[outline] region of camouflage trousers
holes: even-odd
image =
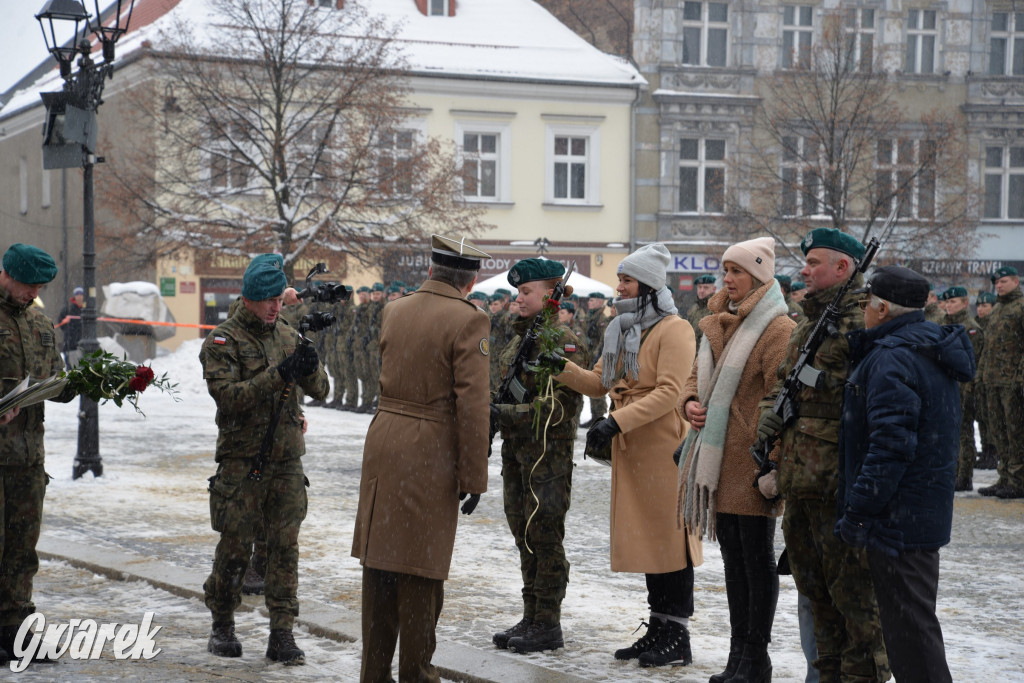
[[[573,440],[565,439],[548,440],[546,453],[542,456],[542,441],[509,439],[502,444],[502,469],[504,506],[506,517],[520,555],[523,589],[524,617],[549,623],[560,622],[560,607],[565,595],[570,565],[564,552],[565,520],[571,501],[572,459]]]
[[[372,342],[369,347],[361,352],[357,351],[355,355],[356,373],[362,385],[362,405],[368,405],[378,398],[379,388],[380,363],[379,348],[376,342]]]
[[[221,462],[216,476],[211,478],[210,493],[211,523],[214,530],[222,533],[215,552],[212,572],[204,583],[205,603],[212,613],[214,622],[230,622],[241,601],[241,588],[261,517],[265,525],[267,550],[267,569],[265,579],[265,601],[269,612],[271,629],[291,629],[300,609],[297,596],[298,578],[298,534],[307,510],[306,480],[300,458],[265,463],[262,481],[256,482],[247,478],[252,462],[247,458],[226,458]]]
[[[358,407],[359,400],[359,392],[358,377],[352,348],[346,346],[338,350],[340,370],[339,372],[340,378],[336,380],[334,392],[334,401],[350,408]]]
[[[1022,389],[1021,385],[988,385],[985,390],[988,406],[990,430],[1000,459],[997,467],[999,484],[1016,488],[1024,488],[1024,399],[1021,394]]]
[[[36,546],[40,533],[45,492],[49,478],[42,463],[32,466],[0,466],[0,512],[3,516],[3,535],[0,539],[0,627],[18,625],[28,616],[36,611],[32,601],[33,579],[39,568]]]
[[[833,534],[836,518],[837,501],[833,498],[826,501],[806,499],[787,500],[783,520],[783,528],[791,569],[798,591],[810,599],[818,654],[813,666],[818,669],[821,683],[883,682],[889,679],[890,672],[881,629],[876,598],[865,551],[845,544]]]
[[[974,466],[978,455],[974,430],[976,395],[968,385],[961,384],[961,407],[962,413],[959,438],[959,456],[956,477],[957,483],[971,481],[973,477]]]

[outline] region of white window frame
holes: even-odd
[[[877,21],[879,14],[874,8],[858,8],[844,8],[842,20],[843,32],[846,43],[848,60],[852,57],[853,63],[849,65],[856,71],[868,73],[873,70],[877,31]],[[870,16],[870,25],[865,25],[866,18]]]
[[[985,200],[983,206],[983,218],[994,220],[1019,220],[1024,217],[1024,141],[1015,144],[1003,145],[986,145],[983,161],[985,184]],[[990,152],[1000,152],[1000,163],[992,166]],[[996,201],[998,205],[996,212],[992,211],[992,194],[997,193]],[[1016,207],[1010,207],[1011,198],[1016,201]],[[1013,156],[1017,157],[1015,162]]]
[[[392,128],[392,132],[397,133],[409,132],[412,133],[412,145],[409,151],[409,158],[412,158],[417,152],[418,148],[424,144],[426,139],[426,123],[425,119],[418,119],[408,119],[397,124]],[[411,196],[417,185],[417,179],[414,177],[410,179],[409,193],[399,192],[394,195],[394,198],[406,198]],[[383,148],[379,145],[379,139],[375,141],[374,150],[378,157],[377,163],[379,164],[379,156]],[[400,152],[396,152],[397,157],[404,158]],[[397,151],[395,147],[390,147],[391,152]]]
[[[695,135],[680,136],[680,147],[676,154],[678,166],[677,177],[679,181],[676,205],[676,213],[690,215],[721,215],[725,212],[728,183],[727,165],[730,146],[728,140],[720,137]],[[683,192],[682,173],[683,168],[696,170],[696,207],[692,209],[682,209]],[[716,211],[708,210],[709,189],[707,186],[708,172],[720,172],[722,177],[721,198],[722,208]],[[709,141],[721,142],[723,146],[722,159],[707,160],[707,145]],[[697,141],[697,159],[682,158],[682,140]]]
[[[449,16],[450,12],[450,0],[427,0],[427,4],[426,7],[428,16]],[[441,11],[439,12],[435,11],[435,3],[440,2],[441,6]]]
[[[1024,75],[1024,12],[1001,11],[992,13],[989,23],[990,34],[988,43],[989,75],[1004,76],[1017,76]],[[996,41],[1003,41],[1004,45],[1002,65],[996,65],[993,53],[993,47]],[[995,29],[996,16],[1005,16],[1006,28],[999,30]]]
[[[511,192],[511,125],[506,122],[471,120],[455,121],[454,138],[457,146],[461,154],[465,154],[463,150],[463,142],[466,134],[489,135],[497,135],[495,182],[496,195],[492,197],[487,197],[464,195],[464,199],[468,202],[491,203],[507,203],[512,201]]]
[[[689,66],[727,67],[730,62],[728,9],[730,5],[726,2],[712,2],[708,0],[686,0],[683,4],[682,24],[683,32],[683,55],[682,64]],[[712,32],[724,32],[724,60],[722,64],[708,64],[708,51]],[[692,33],[695,29],[699,34],[696,61],[686,61],[686,52],[688,47],[686,38],[688,31]],[[710,19],[711,5],[720,5],[725,7],[727,18],[723,21],[714,21]],[[700,19],[687,19],[685,14],[687,6],[700,5]]]
[[[550,123],[546,125],[545,138],[545,203],[563,205],[600,206],[600,162],[601,158],[600,139],[600,126],[591,124]],[[587,140],[585,161],[584,198],[555,197],[555,164],[572,163],[572,157],[555,156],[555,141],[557,137],[583,138]],[[571,195],[571,172],[567,172],[570,184],[567,192]]]
[[[921,158],[922,150],[925,145],[934,145],[935,141],[904,136],[884,139],[876,142],[875,164],[876,186],[880,186],[884,177],[886,194],[893,193],[900,186],[910,182],[908,189],[902,193],[897,192],[891,201],[899,203],[899,216],[929,220],[935,217],[938,194],[936,171],[934,166],[921,172],[922,163]],[[930,202],[926,204],[922,201],[923,192],[927,190],[930,183]],[[886,160],[882,160],[884,142],[888,148]],[[909,175],[917,173],[916,177],[910,179]],[[923,213],[921,208],[931,206]],[[885,208],[891,209],[892,205]]]
[[[939,22],[937,10],[909,9],[907,17],[907,26],[906,49],[904,63],[905,72],[912,74],[933,74],[938,72]],[[925,70],[923,63],[927,54],[931,64],[931,70]],[[930,39],[931,44],[930,49],[926,46]],[[927,26],[929,17],[931,26]]]
[[[780,64],[782,68],[794,70],[807,68],[811,61],[814,44],[814,7],[809,5],[796,5],[782,5],[782,51]],[[786,16],[792,14],[791,19]],[[804,23],[805,18],[808,23]]]
[[[806,148],[808,143],[807,138],[803,136],[792,135],[783,137],[780,153],[780,177],[782,184],[780,195],[780,214],[786,216],[823,216],[825,202],[823,178],[818,177],[817,193],[806,192],[810,175],[818,175],[816,169],[821,169],[819,148],[817,163],[810,160],[811,156]],[[808,211],[807,203],[813,198],[815,206],[813,211]],[[792,151],[792,156],[787,159],[787,145]],[[792,206],[793,211],[787,213],[787,206]],[[793,177],[786,177],[790,172]]]

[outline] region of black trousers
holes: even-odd
[[[645,574],[646,584],[648,592],[648,600],[651,612],[675,617],[688,618],[694,614],[694,573],[693,566],[687,546],[687,567],[673,572],[657,574]]]
[[[947,665],[941,628],[935,612],[939,570],[939,550],[908,550],[893,558],[881,551],[868,549],[867,556],[878,603],[883,636],[891,670],[898,683],[951,683],[952,679]]]
[[[717,535],[723,560],[732,638],[753,643],[766,643],[771,641],[771,632],[778,599],[779,583],[774,552],[775,518],[759,516],[718,513],[716,517]]]

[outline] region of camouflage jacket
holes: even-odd
[[[588,315],[586,323],[586,335],[588,346],[588,350],[591,356],[591,368],[600,356],[601,351],[603,348],[604,334],[611,319],[609,316],[604,315],[604,307],[592,311],[588,311]]]
[[[0,287],[0,393],[5,395],[28,375],[35,380],[48,378],[64,368],[56,342],[56,335],[52,322],[33,306],[21,306],[11,299],[6,289]],[[44,403],[22,407],[19,415],[6,425],[0,425],[0,465],[28,466],[42,464],[44,460]],[[71,400],[75,394],[66,394],[56,399],[63,402]]]
[[[988,317],[989,321],[985,330],[986,340],[982,354],[981,371],[981,381],[986,386],[998,386],[1019,385],[1024,383],[1024,307],[1024,295],[1019,288],[1009,293],[998,297],[998,302]]]
[[[927,304],[924,310],[925,320],[941,325],[945,318],[945,313],[939,308],[938,304],[933,302],[934,303]]]
[[[535,373],[519,367],[515,376],[527,391],[521,403],[506,407],[501,423],[501,434],[503,439],[535,439],[537,434],[534,425],[537,410],[532,402],[538,395]],[[575,439],[577,430],[576,416],[582,405],[582,395],[560,383],[554,383],[555,408],[550,410],[550,404],[545,403],[541,409],[540,418],[543,424],[551,414],[552,418],[547,434],[548,439]],[[558,325],[561,335],[557,343],[560,354],[582,367],[587,367],[590,359],[584,343],[566,325]],[[516,334],[506,346],[500,356],[499,362],[502,378],[508,372],[519,346],[521,339],[532,319],[517,318],[513,326]],[[539,345],[535,345],[529,360],[535,360],[540,353]]]
[[[702,299],[698,299],[687,311],[685,318],[690,324],[694,332],[698,349],[703,335],[698,323],[705,317],[713,313],[708,306],[709,297]]]
[[[787,305],[789,317],[795,321],[798,322],[805,317],[801,305],[791,299],[790,295],[786,295],[785,298]]]
[[[820,390],[804,386],[798,394],[797,418],[783,431],[780,451],[778,488],[781,494],[788,499],[818,499],[824,501],[836,496],[839,478],[838,463],[838,447],[842,400],[847,372],[848,343],[845,334],[850,331],[863,328],[863,314],[856,303],[863,295],[850,290],[842,302],[842,313],[838,322],[838,334],[823,341],[812,363],[813,367],[824,373],[824,384]],[[761,408],[769,408],[782,388],[784,380],[798,359],[801,347],[809,336],[815,324],[843,283],[837,283],[833,287],[806,297],[802,304],[805,315],[798,323],[789,340],[786,360],[779,370],[778,380],[771,396],[762,401]],[[855,274],[854,289],[863,286],[863,275]]]
[[[199,354],[209,392],[217,404],[216,422],[219,430],[215,459],[218,463],[225,458],[251,458],[258,452],[285,384],[276,367],[293,352],[299,340],[297,331],[285,324],[266,325],[257,319],[248,309],[242,308],[208,335]],[[293,390],[286,400],[275,433],[268,460],[279,460],[297,458],[304,454],[304,441],[302,431],[303,415]],[[330,392],[327,376],[321,363],[316,372],[299,379],[298,383],[307,395],[322,400]]]
[[[945,315],[944,324],[961,324],[965,329],[971,342],[974,352],[976,364],[980,364],[980,360],[983,353],[985,336],[982,327],[973,317],[969,315],[968,310],[966,309],[953,315]],[[969,386],[973,386],[974,380],[963,385],[965,391]],[[974,375],[977,378],[979,374]]]

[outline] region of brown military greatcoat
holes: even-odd
[[[352,553],[366,567],[444,580],[448,576],[457,525],[459,492],[482,493],[486,490],[489,413],[488,392],[488,369],[489,319],[452,286],[430,279],[418,291],[390,303],[383,309],[380,337],[381,362],[379,407],[366,437]]]

